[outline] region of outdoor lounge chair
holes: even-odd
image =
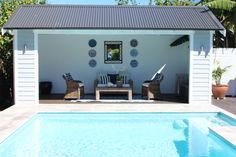
[[[148,80],[144,81],[142,85],[142,89],[141,93],[142,97],[147,96],[147,98],[148,100],[153,99],[158,99],[158,97],[159,97],[161,93],[160,88],[160,84],[164,77],[162,73],[161,72],[164,68],[166,64],[164,64],[153,76],[150,80]]]
[[[78,80],[74,80],[70,73],[67,73],[63,74],[63,77],[66,82],[67,90],[66,88],[66,93],[64,97],[64,99],[80,99],[82,95],[83,97],[84,95],[84,85],[82,81]]]
[[[158,98],[160,95],[161,94],[160,89],[160,84],[164,77],[162,74],[157,74],[159,75],[159,79],[153,80],[147,80],[143,82],[142,87],[142,97],[147,96],[147,98],[148,100],[153,99],[158,99]]]

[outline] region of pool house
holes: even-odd
[[[62,74],[69,72],[77,79],[83,81],[85,93],[90,94],[94,94],[94,81],[97,77],[97,74],[102,71],[112,72],[127,71],[130,75],[133,81],[133,94],[140,94],[143,81],[150,79],[155,72],[166,63],[166,65],[162,72],[164,78],[161,84],[161,92],[169,94],[178,92],[178,87],[176,82],[178,76],[187,76],[186,89],[189,104],[211,104],[211,87],[212,83],[211,72],[211,56],[213,45],[213,34],[217,31],[224,32],[224,28],[209,9],[204,6],[190,6],[186,7],[180,6],[176,7],[168,6],[120,6],[98,5],[23,5],[18,8],[9,20],[4,26],[4,29],[14,34],[14,84],[15,104],[39,104],[39,82],[45,81],[49,81],[53,83],[52,93],[65,93],[66,87],[65,81],[62,78]],[[108,60],[106,51],[109,44],[117,45],[121,54],[116,61],[112,62]]]

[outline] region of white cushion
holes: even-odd
[[[142,86],[147,87],[148,87],[150,83],[143,83]]]
[[[126,87],[130,87],[130,85],[128,84],[124,84],[121,86]]]
[[[162,70],[165,68],[166,64],[165,64],[152,76],[151,80],[154,80],[156,78],[157,74],[161,74]]]
[[[97,84],[97,87],[107,87],[107,84]]]

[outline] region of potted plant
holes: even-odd
[[[219,65],[219,62],[216,62],[217,66],[212,72],[212,77],[215,82],[216,83],[212,85],[212,89],[213,97],[216,99],[224,99],[226,94],[228,90],[228,85],[224,84],[221,84],[221,79],[224,73],[228,71],[227,70],[232,66],[227,66],[223,68]]]
[[[116,79],[117,88],[118,87],[122,87],[123,83],[123,77],[120,75],[118,75]]]

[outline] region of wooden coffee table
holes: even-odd
[[[95,92],[96,96],[96,100],[100,100],[100,94],[101,92],[112,93],[127,93],[128,97],[128,100],[132,100],[132,88],[130,87],[96,87]]]

